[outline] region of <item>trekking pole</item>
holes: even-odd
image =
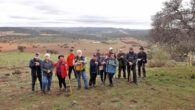
[[[69,78],[69,84],[70,94],[72,94],[72,90],[71,81]]]

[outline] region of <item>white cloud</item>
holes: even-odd
[[[162,8],[162,3],[166,0],[0,0],[0,26],[48,26],[52,27],[53,26],[66,27],[70,26],[73,27],[84,26],[97,27],[95,26],[102,27],[110,27],[133,28],[139,28],[141,29],[150,28],[151,16],[153,15]]]

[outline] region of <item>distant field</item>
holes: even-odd
[[[57,96],[58,86],[57,78],[53,75],[52,92],[51,96],[47,95],[43,96],[38,92],[34,94],[31,93],[31,79],[28,66],[27,68],[29,59],[33,57],[33,53],[26,53],[8,52],[6,53],[0,53],[0,109],[3,110],[11,109],[12,110],[35,110],[39,109],[44,110],[194,110],[195,106],[195,79],[191,78],[192,75],[195,75],[195,67],[188,67],[183,65],[179,65],[175,67],[169,68],[148,68],[148,75],[147,79],[139,79],[139,85],[137,86],[128,84],[126,80],[120,79],[114,79],[114,87],[112,88],[106,86],[104,87],[100,86],[99,75],[98,78],[97,86],[95,89],[87,90],[87,91],[83,89],[79,91],[75,88],[77,84],[75,80],[71,80],[73,87],[73,94],[68,97],[63,94]],[[16,70],[19,70],[23,73],[19,74],[11,74]],[[56,61],[56,55],[52,55],[52,59]],[[15,67],[12,66],[15,65]]]

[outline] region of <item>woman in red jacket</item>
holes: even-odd
[[[66,84],[65,79],[67,75],[67,64],[65,60],[64,61],[64,56],[63,55],[59,55],[58,57],[59,61],[54,64],[54,65],[56,69],[56,73],[57,77],[58,77],[60,90],[62,89],[62,84],[63,84],[65,91],[66,89]]]

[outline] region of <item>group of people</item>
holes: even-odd
[[[87,60],[85,56],[83,55],[81,50],[77,50],[75,56],[73,48],[70,49],[70,52],[66,59],[63,54],[58,56],[58,60],[57,62],[53,62],[50,57],[50,53],[46,53],[44,56],[44,60],[40,60],[40,54],[36,53],[34,58],[30,60],[29,67],[31,68],[32,84],[32,91],[35,91],[35,85],[36,79],[38,79],[40,83],[40,88],[41,90],[45,95],[46,91],[50,94],[50,90],[52,81],[53,72],[55,68],[55,73],[58,79],[60,92],[64,86],[64,90],[66,90],[66,78],[67,76],[70,80],[71,78],[71,74],[74,73],[74,75],[77,80],[78,85],[78,89],[81,89],[81,77],[82,77],[84,84],[85,89],[89,89],[91,87],[95,87],[96,85],[96,78],[99,74],[103,86],[104,84],[105,86],[105,82],[108,76],[109,82],[109,86],[112,87],[113,85],[113,76],[116,74],[117,70],[117,66],[118,68],[118,78],[121,78],[121,72],[123,72],[123,78],[126,79],[127,77],[127,81],[131,83],[137,84],[136,65],[138,65],[138,74],[140,78],[142,72],[145,79],[146,75],[145,65],[147,62],[147,55],[143,47],[140,47],[140,51],[139,53],[135,53],[133,49],[134,48],[129,48],[129,52],[125,54],[121,48],[117,54],[113,52],[113,47],[109,48],[109,52],[105,54],[102,54],[98,48],[97,52],[93,54],[91,59],[90,60],[89,69],[90,77],[89,82],[87,77],[86,68]],[[131,72],[132,70],[133,80],[131,80]],[[127,71],[127,76],[126,73],[126,69]]]

